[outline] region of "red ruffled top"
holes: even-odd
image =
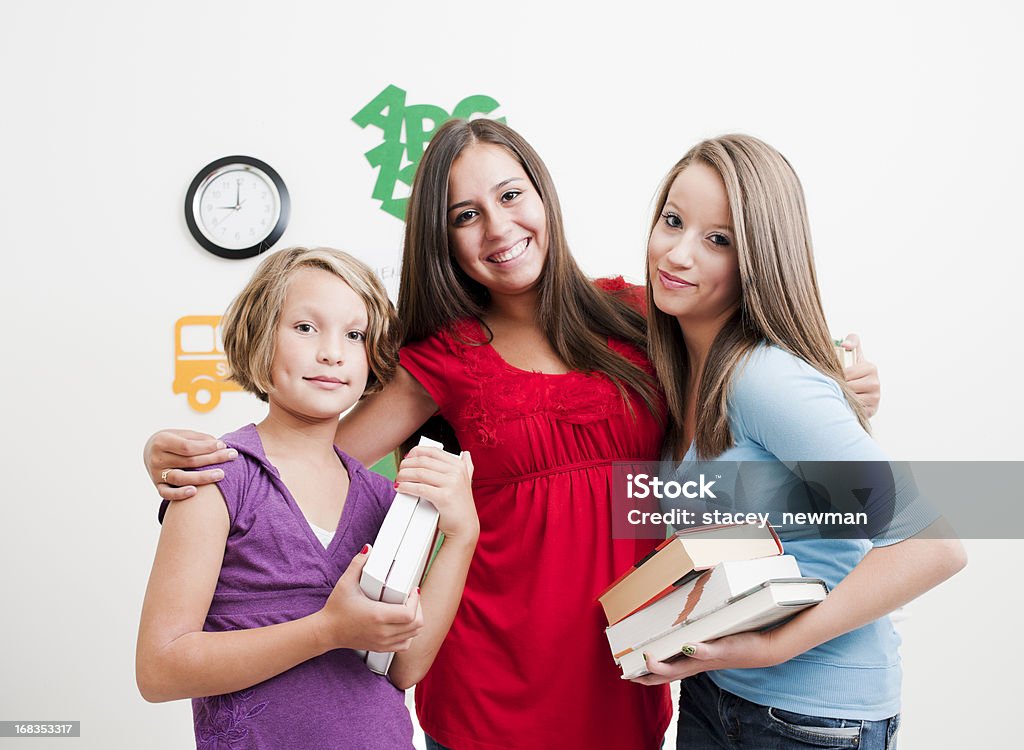
[[[606,623],[595,597],[625,570],[657,545],[653,540],[612,540],[611,467],[613,461],[658,460],[663,430],[639,396],[631,391],[632,416],[614,384],[604,375],[580,372],[555,375],[520,370],[506,363],[490,345],[479,321],[463,320],[429,338],[402,348],[400,362],[428,391],[475,462],[474,492],[482,530],[458,614],[431,670],[416,689],[418,718],[426,733],[453,750],[627,748],[658,749],[672,714],[667,686],[645,687],[621,680],[603,631]],[[642,305],[642,290],[617,279],[597,283]],[[608,346],[651,373],[643,351],[611,339]]]

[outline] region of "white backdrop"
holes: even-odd
[[[823,295],[834,334],[858,331],[883,377],[884,399],[875,424],[878,439],[899,459],[1022,459],[1023,396],[1013,387],[1022,358],[1014,327],[1021,319],[1022,242],[1012,222],[1021,199],[1020,11],[1016,5],[992,1],[831,4],[816,2],[628,3],[614,8],[549,2],[389,4],[385,9],[313,1],[287,11],[280,2],[63,2],[9,5],[0,32],[3,100],[0,195],[7,238],[0,297],[7,334],[1,379],[4,501],[0,513],[0,720],[82,720],[82,739],[34,740],[31,747],[137,747],[181,747],[192,742],[189,704],[146,705],[134,689],[134,633],[157,533],[155,496],[140,465],[142,442],[158,426],[187,426],[218,434],[260,417],[260,405],[246,394],[227,394],[217,410],[201,416],[171,392],[174,320],[185,314],[219,314],[258,262],[215,259],[191,240],[181,215],[185,190],[197,170],[217,157],[242,152],[266,160],[280,172],[292,193],[292,220],[277,248],[295,244],[329,245],[352,251],[379,269],[397,265],[402,224],[370,198],[376,176],[363,154],[381,142],[380,130],[355,126],[351,117],[389,83],[407,91],[409,103],[451,108],[466,95],[486,93],[544,157],[559,187],[570,240],[586,272],[640,279],[650,200],[663,173],[697,139],[729,131],[751,132],[778,147],[795,164],[808,196]],[[1010,624],[1014,586],[1004,584],[1024,546],[1020,541],[970,541],[968,570],[912,606],[904,631],[905,711],[901,749],[998,745],[1023,663]]]

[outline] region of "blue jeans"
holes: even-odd
[[[859,750],[895,750],[900,715],[877,721],[824,718],[804,715],[752,703],[719,688],[705,673],[682,681],[676,750],[805,750],[810,747],[829,748],[849,748]]]
[[[434,740],[428,735],[425,735],[426,750],[451,750],[445,746],[441,745]]]

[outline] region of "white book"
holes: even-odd
[[[414,589],[418,586],[433,545],[439,514],[431,502],[398,492],[383,522],[361,575],[360,586],[368,597],[377,601],[404,604]],[[390,652],[365,652],[366,662],[371,671],[386,675],[394,655]],[[442,443],[421,436],[418,446],[443,448]]]
[[[644,654],[649,654],[655,661],[664,661],[680,655],[681,648],[686,644],[712,640],[736,633],[759,630],[778,623],[806,608],[819,603],[825,599],[827,591],[823,580],[807,578],[791,578],[766,581],[699,618],[688,622],[664,635],[637,646],[620,656],[620,664],[625,680],[648,674]]]
[[[391,568],[409,523],[419,502],[419,498],[402,493],[397,493],[379,530],[361,574],[360,585],[368,597],[376,601],[380,601]]]
[[[754,559],[725,561],[690,579],[665,596],[637,612],[607,628],[606,633],[613,656],[618,661],[620,654],[665,634],[680,626],[724,605],[730,600],[770,579],[797,578],[801,575],[796,559],[791,554]]]
[[[402,493],[397,493],[383,521],[361,574],[360,583],[361,587],[368,597],[376,601],[381,600],[386,582],[407,529],[419,503],[420,498]],[[422,436],[418,445],[430,447],[443,448],[442,444]]]
[[[426,563],[434,545],[439,515],[434,505],[421,497],[406,530],[401,546],[396,555],[382,594],[381,601],[393,603],[404,603],[421,581]]]
[[[394,652],[367,652],[365,658],[367,666],[374,673],[383,675],[387,674],[394,656]]]
[[[398,604],[404,604],[413,591],[419,584],[434,544],[438,519],[438,512],[432,503],[421,498],[417,506],[398,551],[382,593],[381,601]],[[386,675],[394,656],[393,652],[369,652],[366,656],[366,662],[371,671]]]

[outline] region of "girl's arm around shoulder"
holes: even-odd
[[[430,418],[437,410],[437,405],[426,389],[402,366],[396,369],[394,379],[379,392],[365,397],[347,414],[340,420],[335,437],[335,444],[365,465],[371,466],[396,448]]]
[[[855,352],[855,363],[844,367],[844,375],[848,384],[853,392],[861,402],[868,417],[873,418],[878,412],[881,396],[881,384],[877,366],[872,362],[864,358],[859,335],[852,333],[847,335],[841,344],[843,349]]]
[[[479,524],[471,489],[473,465],[468,451],[457,457],[437,449],[416,447],[411,451],[401,465],[397,476],[399,491],[429,499],[439,510],[438,530],[444,534],[444,540],[422,586],[420,603],[423,610],[423,631],[409,643],[408,650],[396,654],[389,673],[390,679],[400,689],[405,689],[417,683],[427,672],[448,632],[459,605],[469,567],[479,535]]]
[[[196,487],[219,481],[223,473],[211,468],[212,465],[234,460],[238,452],[213,436],[188,430],[167,429],[155,433],[148,439],[143,451],[144,463],[152,481],[163,499],[175,501],[187,499],[195,494]]]
[[[206,632],[202,629],[216,588],[230,526],[226,505],[216,485],[200,486],[194,499],[170,505],[165,519],[144,603],[137,646],[136,669],[138,686],[144,698],[152,702],[229,693],[257,684],[327,651],[343,647],[383,651],[399,648],[420,631],[415,608],[370,601],[359,589],[359,574],[367,556],[365,551],[354,558],[322,610],[304,618],[264,627],[224,632]]]
[[[396,448],[438,410],[438,405],[424,386],[404,367],[397,367],[394,378],[381,392],[365,397],[339,422],[334,443],[369,467]],[[147,472],[163,499],[177,501],[192,497],[197,487],[219,481],[223,474],[211,465],[234,460],[238,453],[213,436],[186,430],[161,430],[151,436],[144,447],[143,456]]]

